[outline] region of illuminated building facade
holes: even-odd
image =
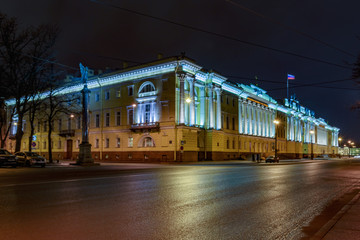
[[[285,100],[284,104],[278,102],[268,95],[266,91],[256,86],[231,82],[225,77],[213,71],[206,71],[192,60],[187,58],[172,57],[114,72],[89,76],[88,87],[91,91],[90,96],[90,119],[89,140],[92,145],[92,153],[95,161],[135,162],[158,161],[187,161],[241,159],[259,159],[274,154],[275,135],[278,141],[277,149],[280,156],[289,157],[302,157],[309,154],[310,142],[312,139],[314,154],[337,154],[339,128],[329,126],[322,118],[315,118],[314,113],[302,106],[295,99]],[[77,159],[81,137],[81,114],[75,114],[75,116],[61,116],[56,121],[52,138],[53,155],[55,159]],[[32,150],[47,156],[47,130],[43,120],[39,119]],[[61,94],[79,93],[83,86],[79,83],[63,90]],[[28,137],[25,130],[22,148],[27,149]],[[7,146],[12,151],[14,144],[10,140]],[[275,126],[274,119],[280,119],[280,124]],[[310,130],[314,131],[313,137]]]

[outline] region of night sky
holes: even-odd
[[[360,143],[359,112],[350,109],[359,101],[359,86],[352,80],[343,81],[352,77],[352,65],[360,51],[360,1],[356,0],[337,1],[331,0],[278,0],[274,1],[262,0],[233,0],[232,2],[224,0],[141,0],[133,1],[108,0],[104,2],[116,6],[200,29],[240,40],[236,41],[183,27],[87,0],[1,0],[1,11],[10,16],[17,17],[22,26],[43,24],[58,24],[62,30],[56,47],[58,62],[77,68],[80,61],[91,69],[120,68],[123,60],[132,63],[143,63],[155,60],[160,52],[166,57],[178,55],[183,52],[206,69],[212,69],[234,81],[247,84],[254,83],[268,91],[269,95],[276,99],[286,98],[286,81],[287,73],[295,75],[296,80],[291,82],[290,94],[295,94],[301,104],[315,111],[316,117],[323,117],[330,125],[340,127],[340,137]],[[262,45],[267,47],[329,62],[335,65],[322,63],[242,43],[241,41]],[[314,86],[300,86],[336,80],[340,81]],[[253,10],[253,14],[247,11],[243,7]]]

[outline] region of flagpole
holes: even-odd
[[[287,98],[289,102],[289,94],[288,85],[288,81],[289,79],[287,75]]]

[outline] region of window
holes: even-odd
[[[62,125],[62,119],[59,119],[58,122],[58,130],[61,131]]]
[[[77,129],[80,129],[81,127],[81,119],[80,115],[77,119]]]
[[[145,107],[145,123],[149,123],[150,121],[150,104],[146,104]]]
[[[235,105],[235,98],[233,98],[232,103],[233,108]]]
[[[100,94],[99,93],[95,93],[95,102],[99,102],[100,98]]]
[[[150,82],[145,82],[140,88],[139,93],[143,93],[156,91],[155,90],[155,89],[154,85]]]
[[[119,111],[117,112],[116,113],[116,126],[120,126],[121,122],[120,119],[121,121],[121,112]]]
[[[105,141],[105,148],[109,148],[110,143],[109,138],[106,138]]]
[[[44,141],[43,144],[43,149],[46,149],[46,141]]]
[[[110,98],[110,92],[111,91],[107,90],[105,92],[105,100],[109,100]]]
[[[133,137],[129,137],[128,140],[128,147],[133,147]]]
[[[128,96],[133,96],[134,86],[132,85],[130,86],[128,86]]]
[[[232,130],[235,130],[235,118],[233,116],[232,121]]]
[[[98,128],[100,127],[100,115],[98,114],[96,114],[95,119],[95,127]]]
[[[68,121],[68,130],[71,130],[71,120],[73,119],[69,118]]]
[[[145,137],[143,141],[143,142],[142,146],[145,147],[154,147],[153,139],[150,137]]]
[[[121,90],[120,89],[116,91],[116,97],[119,98],[121,97]]]
[[[38,122],[37,129],[38,127],[37,131],[40,132],[41,130],[41,124],[39,120]]]
[[[226,100],[226,104],[229,104],[229,97],[227,95]]]
[[[61,140],[58,140],[58,149],[61,149],[62,145],[61,147]]]
[[[229,139],[227,139],[226,144],[228,150],[229,148]]]
[[[116,147],[119,148],[120,148],[120,140],[119,136],[116,140]]]
[[[226,128],[229,129],[229,118],[230,117],[226,116]]]
[[[79,138],[78,140],[77,138],[76,144],[76,148],[79,148],[80,142]]]
[[[44,127],[44,132],[48,131],[47,130],[47,123],[48,122],[44,121],[44,125],[43,129]]]
[[[133,109],[129,109],[128,112],[128,123],[129,125],[133,124]]]
[[[235,140],[233,140],[232,143],[233,149],[235,149]]]
[[[95,139],[95,148],[99,148],[99,139]]]
[[[105,118],[105,126],[108,127],[109,127],[110,123],[110,113],[106,113]]]

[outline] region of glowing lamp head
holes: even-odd
[[[279,120],[274,120],[274,122],[273,120],[274,124],[278,125],[280,122]]]
[[[310,130],[310,134],[314,134],[314,130]]]
[[[70,118],[74,118],[74,114],[72,114],[71,113]]]
[[[191,101],[190,97],[189,99],[188,97],[186,100],[187,103],[190,103]]]
[[[136,104],[132,104],[132,107],[136,107]]]

